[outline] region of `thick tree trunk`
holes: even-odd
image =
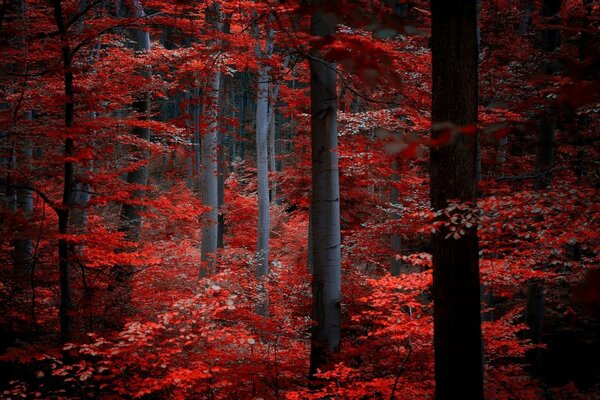
[[[434,332],[436,399],[483,399],[483,374],[478,247],[476,224],[470,228],[464,227],[465,234],[457,239],[452,238],[444,239],[448,232],[444,228],[432,235],[434,314]],[[477,15],[476,0],[432,0],[432,61],[433,65],[432,136],[437,137],[443,129],[442,124],[450,123],[456,127],[477,124],[478,84]],[[476,205],[476,183],[477,137],[473,135],[458,134],[453,143],[431,150],[431,204],[436,211],[447,207],[449,201],[454,199],[472,205]]]
[[[311,93],[312,184],[311,209],[311,227],[313,254],[313,269],[312,290],[313,298],[312,317],[314,325],[312,329],[310,363],[310,377],[314,376],[318,368],[323,368],[330,359],[330,355],[338,352],[340,343],[341,301],[341,254],[339,176],[338,163],[336,65],[321,59],[318,50],[312,50],[310,59]],[[311,35],[324,37],[335,34],[336,28],[331,19],[321,8],[326,2],[317,1],[311,24]]]

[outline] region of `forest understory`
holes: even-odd
[[[600,2],[593,0],[343,0],[166,1],[162,0],[0,0],[0,399],[467,399],[599,400],[600,396]]]

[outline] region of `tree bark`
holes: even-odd
[[[202,216],[201,264],[200,271],[200,277],[204,277],[214,271],[216,253],[218,246],[218,210],[219,205],[218,194],[218,131],[219,101],[221,89],[221,74],[217,67],[213,75],[206,93],[207,99],[206,105],[203,109],[203,118],[208,124],[208,128],[202,138],[201,160],[202,168],[202,204],[210,208]],[[206,16],[207,23],[212,24],[217,32],[222,31],[221,12],[220,5],[216,3],[207,9]]]
[[[434,318],[434,332],[436,399],[483,399],[483,374],[478,247],[476,224],[469,228],[464,227],[465,234],[458,238],[445,238],[449,231],[443,228],[432,235]],[[433,138],[438,137],[446,127],[441,126],[450,122],[455,128],[477,124],[478,90],[478,64],[476,0],[431,0],[432,22],[432,62],[433,66],[432,133]],[[444,146],[431,149],[431,203],[434,210],[441,210],[447,207],[450,199],[476,206],[477,135],[458,134],[453,142]]]
[[[218,152],[218,145],[217,141],[218,129],[218,109],[220,90],[220,72],[216,71],[212,78],[209,89],[206,94],[209,98],[209,102],[204,109],[203,118],[209,122],[207,131],[202,138],[202,203],[210,209],[204,213],[202,217],[201,267],[200,272],[201,277],[207,276],[213,270],[215,261],[215,254],[217,249],[218,235],[218,168],[217,164]]]
[[[318,49],[312,49],[310,59],[312,170],[311,227],[313,254],[312,305],[312,319],[314,324],[312,329],[310,363],[310,376],[314,377],[317,369],[322,368],[330,361],[331,355],[338,352],[340,343],[341,301],[341,255],[339,177],[338,162],[336,68],[336,64],[321,59]],[[316,1],[311,23],[311,35],[324,37],[336,34],[336,27],[331,16],[322,9],[328,2]]]
[[[401,273],[403,264],[401,260],[397,258],[401,250],[401,236],[394,232],[390,237],[390,244],[393,254],[391,258],[391,265],[390,272],[392,276],[397,276]],[[398,204],[399,196],[399,192],[395,184],[400,181],[399,170],[398,172],[399,164],[395,159],[392,163],[392,183],[390,193],[390,202],[392,207],[394,207]],[[399,219],[399,214],[392,210],[391,218],[395,220]]]
[[[61,237],[58,242],[59,267],[60,295],[61,300],[59,310],[61,341],[70,341],[72,334],[72,311],[71,290],[70,269],[67,239],[63,236],[68,233],[69,217],[75,181],[74,176],[74,164],[70,160],[74,153],[74,140],[69,136],[64,142],[64,157],[65,155],[62,204],[58,211],[58,226]],[[72,61],[72,56],[68,38],[67,28],[63,14],[61,0],[53,0],[53,4],[55,21],[62,43],[63,82],[65,99],[64,106],[64,123],[65,131],[69,131],[73,127],[74,121],[74,99]]]
[[[257,91],[256,122],[257,173],[258,197],[258,209],[257,264],[256,276],[259,278],[268,275],[270,223],[270,208],[268,170],[268,149],[269,121],[270,114],[269,109],[270,69],[266,63],[271,56],[273,49],[273,31],[269,29],[266,35],[266,42],[264,51],[257,43],[256,54],[259,59]]]

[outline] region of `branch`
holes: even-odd
[[[62,208],[58,206],[56,202],[50,199],[46,194],[34,187],[28,186],[14,186],[15,189],[28,190],[30,190],[34,192],[51,208],[58,214],[61,209]]]
[[[310,60],[316,61],[324,64],[328,68],[334,70],[339,77],[341,82],[344,86],[347,89],[356,96],[361,98],[366,101],[373,103],[397,106],[401,106],[403,104],[393,101],[379,100],[371,98],[357,91],[354,87],[347,83],[344,75],[336,68],[332,68],[329,63],[317,57],[307,54],[306,57]]]
[[[520,180],[535,179],[543,176],[551,172],[556,171],[563,170],[567,167],[556,167],[552,168],[549,168],[537,171],[533,173],[521,175],[511,176],[506,176],[494,178],[497,182],[504,181],[515,181]]]

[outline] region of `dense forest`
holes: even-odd
[[[595,0],[209,0],[0,0],[0,398],[18,399],[600,399],[600,3]]]

